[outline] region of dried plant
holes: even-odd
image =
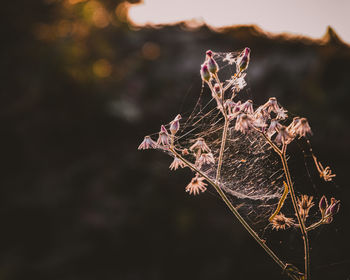
[[[184,122],[179,114],[167,125],[162,125],[156,141],[147,135],[138,149],[158,149],[164,151],[174,158],[170,166],[171,170],[188,167],[196,174],[184,190],[190,194],[197,195],[206,191],[208,184],[212,186],[231,211],[248,232],[266,252],[283,270],[293,280],[310,280],[310,249],[308,233],[321,225],[331,223],[340,206],[340,202],[332,197],[329,203],[324,195],[319,201],[320,220],[311,224],[308,220],[310,209],[314,206],[313,197],[304,194],[297,197],[288,164],[287,149],[292,142],[304,138],[311,147],[310,142],[305,138],[313,134],[306,118],[296,117],[288,122],[287,110],[280,105],[275,97],[271,97],[266,103],[255,108],[251,100],[243,101],[238,94],[246,85],[245,78],[250,59],[250,49],[246,48],[241,52],[224,54],[207,51],[205,60],[200,69],[200,73],[203,83],[207,85],[211,92],[211,99],[206,105],[201,107],[201,113],[195,116],[191,115]],[[303,270],[281,260],[249,224],[239,211],[240,206],[234,204],[239,198],[268,201],[276,198],[278,203],[263,206],[268,207],[269,216],[266,220],[274,230],[285,230],[292,228],[299,230],[304,244],[304,266]],[[331,181],[335,176],[329,167],[324,168],[310,149],[311,155],[321,179],[327,182]],[[223,82],[219,77],[220,67],[217,61],[217,57],[229,67],[235,69],[234,73]],[[278,157],[282,168],[281,174],[266,165],[271,157],[271,153],[275,153]],[[289,197],[291,201],[291,208],[288,212],[293,212],[297,219],[286,217],[281,211],[285,206],[285,201]],[[215,106],[206,113],[203,108],[207,108],[213,101]],[[180,120],[184,128],[180,131]],[[185,141],[186,137],[191,140]]]

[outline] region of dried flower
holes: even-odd
[[[286,144],[290,143],[293,139],[293,136],[289,133],[287,128],[286,127],[281,125],[278,129],[278,133],[275,139],[275,142],[278,144]]]
[[[306,118],[301,118],[297,125],[294,128],[295,133],[299,135],[300,137],[304,137],[308,135],[312,135],[312,132],[308,122]]]
[[[212,153],[205,153],[201,154],[198,161],[200,166],[202,166],[204,164],[214,164],[215,162],[215,160]]]
[[[267,128],[267,133],[268,137],[270,137],[271,138],[275,133],[279,131],[279,130],[282,126],[277,119],[272,119],[270,123],[270,125],[268,129]]]
[[[169,129],[172,135],[175,135],[177,131],[178,131],[180,127],[179,120],[181,119],[181,115],[179,113],[172,122],[171,120],[170,127],[170,129]]]
[[[313,198],[311,195],[310,197],[307,195],[302,195],[302,196],[297,198],[297,202],[299,207],[299,213],[302,219],[305,221],[308,216],[309,211],[314,204],[313,201],[312,203]]]
[[[170,141],[169,140],[169,136],[167,131],[164,125],[162,125],[161,128],[157,142],[158,145],[168,146]]]
[[[289,112],[282,107],[279,107],[276,111],[276,118],[282,120],[286,119],[289,116],[285,113]]]
[[[197,176],[199,175],[197,174],[186,187],[185,190],[191,194],[196,195],[200,193],[200,191],[203,192],[208,188],[205,187],[207,184],[203,182],[205,180],[205,178]]]
[[[241,108],[242,106],[241,101],[238,101],[238,102],[234,104],[235,105],[230,108],[229,106],[229,119],[232,120],[237,117],[237,115],[241,112]]]
[[[236,72],[238,73],[242,72],[247,69],[248,65],[249,65],[250,57],[250,50],[247,46],[240,55],[237,60],[236,68]]]
[[[236,123],[235,126],[235,130],[240,131],[244,134],[248,132],[254,127],[253,125],[253,121],[254,121],[251,117],[244,113],[240,113],[237,117]]]
[[[277,215],[271,220],[272,228],[278,231],[279,230],[285,230],[285,229],[290,227],[294,225],[294,221],[292,218],[288,218],[283,214],[281,213]]]
[[[208,69],[208,65],[205,63],[201,65],[201,68],[200,73],[203,81],[208,82],[210,81],[211,77],[211,75]]]
[[[262,105],[263,106],[259,106],[254,113],[254,117],[257,119],[261,119],[265,121],[268,121],[266,120],[270,119],[270,114],[266,108]]]
[[[247,100],[246,102],[242,104],[242,108],[241,110],[245,113],[249,114],[253,114],[254,113],[253,104],[252,100]]]
[[[145,136],[144,139],[140,145],[139,144],[138,150],[143,150],[153,148],[153,149],[157,147],[157,143],[150,138],[150,136]]]
[[[195,143],[190,147],[190,151],[196,151],[200,150],[202,152],[210,152],[210,149],[205,142],[206,141],[202,138],[197,138]]]
[[[253,127],[260,128],[264,133],[266,126],[267,128],[267,124],[266,124],[264,119],[260,118],[256,118],[258,119],[254,119],[253,125],[255,126]]]
[[[244,73],[242,74],[238,77],[233,77],[234,80],[235,78],[235,80],[233,84],[232,89],[233,93],[237,93],[244,88],[247,84],[244,78],[245,78],[246,74],[247,73]]]
[[[184,148],[186,149],[183,149],[181,153],[182,153],[183,156],[185,156],[189,154],[189,153],[188,149]]]
[[[179,167],[182,168],[186,167],[185,163],[183,161],[176,157],[174,157],[174,159],[170,166],[169,165],[170,170],[177,170]]]
[[[233,100],[229,99],[225,101],[224,106],[224,107],[228,109],[228,114],[231,114],[232,107],[233,109],[236,105],[236,104]]]
[[[288,127],[288,131],[295,136],[297,134],[295,130],[295,128],[299,125],[300,121],[300,117],[294,117],[292,121]]]
[[[277,113],[280,108],[279,108],[277,100],[275,97],[271,97],[266,103],[261,106],[269,112],[267,113],[275,112],[273,113]]]
[[[327,167],[325,169],[319,160],[318,162],[316,156],[313,155],[313,160],[314,158],[315,165],[319,173],[320,177],[321,178],[322,178],[326,181],[332,181],[333,178],[336,177],[336,174],[332,174],[332,171],[329,166],[325,166]]]

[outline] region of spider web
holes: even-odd
[[[269,224],[268,219],[275,210],[284,190],[284,174],[280,160],[278,156],[260,133],[254,131],[244,134],[234,129],[235,121],[231,121],[229,125],[228,134],[226,141],[219,185],[231,202],[245,219],[257,230],[266,230]],[[174,140],[175,148],[178,152],[191,147],[198,138],[203,138],[210,149],[215,160],[215,164],[204,164],[200,167],[200,171],[212,180],[216,181],[217,168],[224,124],[224,119],[209,88],[203,82],[201,91],[192,112],[188,114],[182,114],[179,130]],[[213,51],[213,57],[219,66],[219,76],[224,88],[235,76],[237,58],[241,52],[218,53]],[[244,88],[245,84],[243,75],[241,82],[241,89],[233,100],[236,102],[240,101],[244,103],[248,98]],[[294,215],[293,211],[288,211],[290,204],[287,199],[283,212],[288,215]],[[303,154],[303,158],[306,167],[306,159],[307,150],[298,145]],[[225,92],[225,101],[231,97],[231,88]],[[196,158],[189,156],[185,158],[194,164]],[[308,171],[307,177],[310,184],[311,177]],[[170,151],[162,150],[172,155]],[[306,184],[298,179],[302,185]]]
[[[279,159],[265,139],[258,132],[253,132],[246,134],[234,130],[235,121],[232,121],[229,126],[227,139],[225,143],[225,147],[219,185],[234,206],[238,208],[240,213],[253,224],[261,228],[265,227],[268,223],[268,218],[274,211],[278,202],[282,195],[284,189],[283,184],[283,170]],[[219,154],[224,123],[224,119],[217,107],[216,101],[212,98],[210,90],[203,85],[200,95],[194,108],[191,114],[182,118],[181,123],[181,128],[175,139],[175,146],[178,151],[188,148],[199,138],[203,138],[211,150],[215,160],[215,164],[205,164],[200,167],[201,172],[214,181],[216,176]],[[230,53],[213,53],[213,56],[220,68],[219,75],[221,81],[229,81],[234,74],[236,69],[235,62],[240,52],[232,52]],[[234,100],[244,102],[245,92],[241,91],[237,95]],[[231,90],[229,89],[226,94],[230,94]]]

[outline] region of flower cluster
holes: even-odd
[[[304,194],[297,197],[291,174],[288,167],[287,147],[293,140],[312,135],[312,131],[307,119],[303,117],[295,117],[290,121],[288,117],[288,111],[280,105],[275,97],[271,97],[263,104],[255,107],[252,100],[236,100],[237,95],[246,85],[245,78],[250,59],[250,49],[246,48],[238,55],[231,53],[226,56],[223,61],[228,61],[229,65],[235,64],[236,73],[224,82],[220,81],[219,74],[220,68],[215,59],[218,55],[209,50],[206,52],[205,59],[200,68],[200,75],[204,85],[208,86],[216,106],[211,111],[217,110],[217,114],[207,133],[205,126],[197,125],[207,114],[195,121],[190,131],[196,130],[194,139],[189,140],[188,145],[179,140],[189,133],[188,131],[179,137],[181,115],[177,115],[173,120],[166,125],[161,125],[157,140],[147,135],[137,149],[143,150],[148,149],[159,149],[171,155],[173,160],[169,167],[171,171],[187,167],[195,173],[189,184],[184,188],[191,195],[197,195],[207,190],[207,183],[213,187],[232,212],[255,239],[276,262],[281,265],[292,279],[310,279],[309,258],[309,242],[307,232],[325,224],[331,223],[338,212],[340,207],[340,201],[333,198],[328,202],[324,195],[319,201],[318,206],[321,215],[320,220],[310,225],[308,220],[311,208],[315,205],[313,197]],[[303,238],[305,257],[305,272],[300,272],[295,266],[283,263],[261,239],[257,238],[255,232],[239,213],[226,194],[225,174],[229,172],[221,172],[222,167],[226,164],[227,159],[224,155],[232,150],[227,148],[231,139],[233,143],[242,138],[230,139],[238,134],[255,134],[269,146],[280,158],[284,174],[284,190],[273,212],[268,221],[274,230],[285,230],[292,227],[299,228]],[[335,176],[328,165],[324,168],[313,153],[310,145],[310,151],[317,170],[324,181],[331,181]],[[293,212],[297,219],[288,217],[281,213],[287,196],[291,198]],[[229,133],[235,131],[240,133]],[[309,140],[305,142],[310,144]]]
[[[319,209],[322,215],[321,222],[324,223],[328,224],[332,222],[333,220],[334,215],[338,213],[340,208],[340,201],[335,199],[336,198],[331,198],[330,204],[328,207],[328,202],[325,196],[322,196],[322,197],[319,202]]]
[[[172,162],[169,166],[170,170],[176,170],[179,168],[183,168],[187,166],[182,157],[192,157],[195,159],[194,166],[199,169],[204,165],[208,165],[215,164],[215,160],[210,148],[208,146],[203,138],[197,138],[193,144],[188,148],[181,149],[181,155],[183,156],[177,155],[179,156],[174,155],[174,158]],[[179,130],[180,126],[181,115],[179,113],[169,124],[170,134],[165,125],[161,125],[161,128],[158,137],[157,141],[152,140],[151,136],[146,136],[138,148],[139,150],[150,149],[161,149],[167,151],[171,151],[175,152],[174,137]],[[200,176],[197,172],[195,176],[190,183],[186,188],[186,192],[195,195],[205,191],[206,184],[203,182],[204,178]]]
[[[288,113],[286,109],[281,106],[275,97],[269,98],[267,102],[255,108],[252,100],[243,101],[239,100],[235,101],[237,94],[245,87],[246,83],[244,79],[246,75],[245,71],[249,65],[250,59],[250,48],[245,48],[236,58],[229,54],[225,59],[231,64],[235,63],[236,67],[236,73],[228,80],[223,83],[219,80],[218,73],[220,68],[215,59],[215,54],[209,50],[206,53],[205,59],[200,68],[200,74],[203,81],[207,84],[211,91],[211,95],[217,104],[217,109],[221,112],[228,124],[229,129],[238,131],[243,134],[254,133],[260,133],[272,143],[285,147],[295,139],[312,135],[311,128],[306,118],[300,117],[295,117],[287,124]],[[202,170],[202,166],[209,165],[214,166],[218,163],[217,169],[220,169],[220,161],[215,158],[210,148],[203,137],[195,138],[191,146],[179,148],[175,146],[175,136],[179,132],[180,126],[181,115],[177,115],[168,125],[162,125],[157,140],[153,140],[150,136],[146,136],[138,149],[160,149],[169,152],[173,155],[173,160],[169,167],[172,171],[180,168],[189,167],[193,170]],[[310,208],[314,205],[313,198],[306,195],[301,195],[297,200],[298,213],[303,221],[305,222],[309,214]],[[195,176],[186,187],[186,191],[195,195],[206,190],[205,178],[195,171]],[[329,223],[339,208],[339,201],[331,199],[331,205],[324,208],[325,198],[321,198],[323,205],[319,207],[322,214],[323,223]],[[279,211],[271,218],[270,222],[275,230],[285,229],[294,225],[294,220],[278,213]],[[326,181],[330,181],[335,176],[327,165],[326,169],[314,158],[316,166],[322,178]],[[231,88],[231,96],[225,96],[225,92]]]
[[[295,117],[291,123],[287,126],[282,123],[287,117],[287,111],[279,105],[276,98],[272,97],[264,104],[254,110],[252,101],[250,100],[243,103],[239,102],[236,103],[231,100],[225,102],[225,106],[227,110],[230,121],[236,120],[234,129],[243,133],[248,133],[253,131],[257,131],[265,134],[272,140],[279,145],[283,144],[284,145],[288,144],[293,141],[297,137],[305,137],[313,134],[306,118]]]

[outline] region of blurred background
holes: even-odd
[[[0,112],[1,134],[0,157],[1,170],[0,183],[0,279],[47,279],[58,280],[85,279],[287,279],[243,229],[213,192],[194,197],[183,191],[192,177],[189,170],[169,172],[170,157],[155,151],[140,152],[136,149],[145,135],[158,131],[161,124],[168,123],[177,113],[188,112],[198,97],[201,87],[199,68],[207,49],[221,52],[240,50],[247,46],[252,49],[251,62],[248,70],[246,94],[259,104],[274,95],[292,113],[308,117],[314,133],[313,148],[322,164],[330,165],[337,175],[333,183],[323,184],[312,170],[314,188],[298,189],[319,198],[324,194],[342,200],[342,207],[334,222],[311,233],[313,279],[350,279],[350,231],[349,220],[350,190],[347,176],[350,168],[349,159],[350,47],[332,27],[325,28],[323,36],[311,39],[306,35],[267,33],[255,24],[218,28],[197,20],[160,25],[135,23],[127,12],[140,3],[120,0],[49,0],[27,1],[13,0],[1,4],[1,55]],[[271,232],[270,243],[282,258],[302,267],[301,241],[296,232],[288,231],[289,242],[280,242],[281,237]],[[310,11],[310,25],[314,22]]]

